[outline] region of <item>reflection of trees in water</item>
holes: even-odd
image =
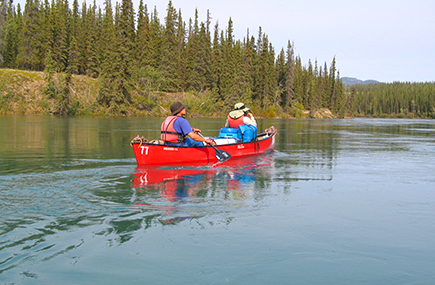
[[[292,158],[290,162],[286,157],[282,163],[288,164],[304,165],[307,167],[317,169],[332,169],[334,165],[334,161],[337,157],[340,150],[341,126],[334,120],[280,120],[278,125],[279,135],[277,138],[276,150],[291,154]]]
[[[118,242],[123,243],[128,241],[134,237],[134,233],[142,229],[147,229],[151,227],[156,219],[157,219],[161,216],[158,214],[152,214],[146,215],[135,213],[134,217],[124,217],[121,219],[116,220],[112,220],[109,222],[110,228],[107,229],[105,234],[109,234],[113,232],[115,234],[119,237]]]

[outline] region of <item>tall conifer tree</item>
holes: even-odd
[[[132,81],[137,73],[137,65],[135,52],[136,48],[134,13],[133,5],[131,0],[122,0],[119,23],[117,32],[118,36],[117,43],[118,41],[118,53],[117,55],[120,69],[118,70],[119,74],[118,82],[119,88],[127,99],[129,98],[129,91],[132,86]]]
[[[140,0],[140,3],[138,13],[137,37],[137,51],[136,55],[138,62],[140,68],[147,66],[151,64],[151,38],[150,21],[147,9],[147,5],[143,5],[143,0]]]
[[[36,70],[42,70],[44,65],[45,57],[45,49],[44,49],[46,41],[41,41],[44,30],[43,31],[44,26],[41,21],[43,18],[40,13],[38,0],[27,0],[25,6],[23,17],[23,27],[21,31],[21,45],[19,49],[19,54],[17,59],[19,67],[23,69]]]
[[[222,50],[220,42],[219,33],[219,26],[217,22],[214,27],[214,34],[212,48],[212,57],[211,68],[212,80],[211,84],[212,88],[213,89],[215,94],[219,93],[220,84],[220,80],[219,80],[221,72],[221,58]]]
[[[154,7],[154,10],[151,16],[150,27],[150,64],[156,69],[160,68],[162,57],[162,37],[163,29],[160,23],[160,21],[158,17],[158,13],[156,7]]]
[[[79,34],[80,28],[80,20],[78,0],[73,0],[73,7],[72,14],[70,20],[69,30],[70,36],[69,50],[68,59],[68,69],[71,74],[79,74],[80,65],[80,61],[79,38],[81,35]]]
[[[186,73],[186,84],[188,89],[195,90],[201,90],[201,81],[203,81],[203,69],[204,67],[202,63],[203,57],[201,53],[201,48],[199,27],[198,20],[198,12],[199,11],[195,10],[195,17],[193,23],[190,18],[189,25],[189,29],[185,55],[187,68]]]
[[[177,49],[178,45],[176,33],[177,29],[177,13],[172,5],[172,1],[169,1],[167,9],[167,14],[165,18],[165,25],[164,32],[162,40],[162,60],[160,68],[165,79],[162,87],[167,91],[176,91],[179,84],[176,71],[178,58],[177,55]]]
[[[4,58],[6,42],[7,24],[8,6],[6,1],[4,0],[0,0],[0,66],[4,66]]]
[[[102,69],[101,64],[102,60],[101,56],[104,52],[102,42],[100,39],[102,35],[102,22],[103,22],[100,9],[97,16],[97,8],[94,0],[93,5],[89,7],[86,13],[86,17],[83,22],[85,27],[85,37],[84,42],[82,46],[82,59],[86,59],[85,60],[82,66],[86,74],[91,77],[96,78],[98,77]]]
[[[295,95],[295,89],[294,85],[295,79],[295,73],[296,65],[294,56],[294,52],[292,44],[288,41],[286,56],[286,64],[287,68],[286,72],[285,91],[285,97],[284,104],[285,106],[292,105]]]
[[[240,96],[241,101],[247,104],[252,105],[253,88],[254,72],[254,63],[256,59],[255,45],[255,41],[254,37],[250,37],[248,30],[245,42],[243,46],[241,57],[240,76],[240,80],[242,83],[242,92]]]
[[[16,60],[17,60],[18,52],[20,44],[20,39],[19,35],[22,33],[20,31],[22,26],[21,19],[21,14],[20,7],[19,5],[16,12],[11,6],[9,13],[7,17],[7,21],[4,26],[6,30],[4,36],[4,48],[3,55],[0,54],[0,57],[2,57],[2,61],[0,58],[0,67],[2,63],[4,67],[15,68],[17,67]]]
[[[176,68],[177,90],[185,91],[187,85],[186,82],[186,55],[185,57],[186,51],[186,29],[185,24],[182,19],[181,10],[178,12],[177,29],[176,35],[177,37],[177,48],[176,55],[177,53]]]
[[[68,50],[69,42],[68,17],[69,11],[68,2],[65,0],[56,0],[54,7],[52,5],[50,21],[51,25],[49,42],[52,55],[56,63],[56,71],[61,72],[65,71],[68,64]]]
[[[117,73],[119,69],[117,50],[117,40],[114,23],[112,5],[110,0],[105,0],[105,11],[102,26],[102,35],[100,39],[100,44],[102,48],[101,59],[101,72],[99,80],[100,87],[99,89],[98,102],[104,106],[109,108],[109,112],[117,113],[119,104],[123,103],[123,97],[122,90],[118,90],[116,81],[117,79]]]
[[[286,78],[287,72],[285,56],[284,49],[281,49],[281,51],[278,55],[276,62],[276,66],[277,86],[277,91],[279,95],[278,101],[277,103],[284,107],[288,104],[286,99]]]
[[[222,44],[221,49],[222,49],[221,60],[221,71],[219,81],[220,85],[219,87],[221,96],[223,97],[224,101],[228,101],[229,105],[231,102],[232,92],[232,88],[234,83],[234,79],[236,68],[236,56],[234,46],[233,23],[231,17],[228,22],[228,27],[224,36],[222,32],[221,39]]]

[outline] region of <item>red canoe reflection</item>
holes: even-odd
[[[133,184],[134,187],[141,187],[141,186],[157,184],[163,182],[180,179],[195,175],[205,175],[209,174],[214,175],[219,172],[227,172],[230,176],[232,172],[238,172],[260,167],[270,167],[271,161],[271,154],[264,154],[266,155],[259,156],[231,159],[225,162],[212,164],[200,163],[193,164],[188,167],[184,165],[158,166],[159,165],[143,166],[138,166],[134,175]]]
[[[145,209],[161,211],[164,219],[160,219],[161,223],[170,224],[197,217],[208,212],[209,200],[219,204],[231,201],[232,207],[242,207],[244,199],[248,199],[254,195],[257,176],[269,177],[268,173],[273,167],[273,153],[258,156],[233,159],[212,165],[198,164],[187,167],[174,165],[168,166],[137,166],[133,179],[133,195],[131,199],[131,203]],[[194,213],[185,213],[186,207],[180,206],[192,203],[196,205]],[[204,210],[198,210],[204,206]]]

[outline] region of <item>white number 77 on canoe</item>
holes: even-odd
[[[139,148],[141,148],[141,152],[142,156],[143,154],[148,155],[148,153],[149,147],[147,146],[142,146]]]

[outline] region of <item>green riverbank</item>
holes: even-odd
[[[217,104],[211,100],[206,91],[198,92],[170,93],[137,89],[130,92],[130,100],[125,104],[115,109],[98,104],[99,86],[99,80],[81,75],[73,75],[68,79],[66,73],[56,73],[49,79],[47,74],[43,72],[27,71],[11,69],[0,69],[0,114],[4,115],[13,114],[58,114],[60,109],[63,105],[67,106],[67,115],[113,115],[136,116],[167,116],[170,105],[175,101],[180,101],[189,106],[189,115],[195,117],[221,117],[231,110],[233,106],[226,106]],[[258,117],[294,117],[273,107],[264,110],[255,105],[250,107]],[[307,111],[298,108],[296,117],[305,117],[309,115]]]

